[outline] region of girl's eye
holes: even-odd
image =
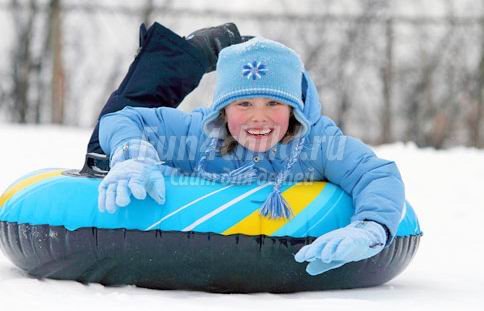
[[[251,105],[250,102],[245,101],[243,102],[239,102],[237,105],[241,107],[249,107]]]
[[[268,104],[266,105],[271,107],[280,105],[282,104],[276,101],[271,101],[267,103]]]

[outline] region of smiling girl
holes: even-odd
[[[351,223],[346,227],[327,233],[299,251],[294,258],[299,262],[309,262],[307,273],[317,274],[340,266],[348,262],[361,260],[375,255],[392,241],[399,223],[404,203],[404,187],[398,170],[394,162],[380,159],[361,141],[344,135],[331,119],[322,115],[317,92],[299,57],[294,51],[279,43],[261,38],[256,38],[244,43],[227,47],[221,51],[217,65],[217,81],[213,104],[210,109],[199,108],[188,114],[172,108],[129,108],[103,116],[100,125],[100,145],[111,158],[111,170],[99,186],[99,207],[101,211],[115,212],[117,207],[129,204],[131,196],[142,200],[148,195],[160,204],[165,202],[164,175],[168,173],[167,167],[174,169],[175,174],[193,174],[212,181],[236,184],[256,181],[262,175],[273,182],[273,191],[260,208],[260,217],[283,219],[292,217],[291,208],[280,194],[281,185],[287,181],[316,181],[327,180],[338,185],[352,196],[355,210]],[[196,137],[199,144],[185,146],[181,137]],[[182,150],[184,156],[175,158],[170,150]],[[329,157],[334,146],[338,146],[336,156]]]
[[[250,150],[257,152],[265,152],[281,141],[286,135],[288,131],[291,113],[291,107],[269,98],[252,98],[237,101],[229,105],[224,111],[225,118],[228,130],[231,136],[237,143]]]

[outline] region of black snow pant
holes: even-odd
[[[140,28],[140,47],[138,53],[118,89],[113,92],[102,110],[95,128],[88,143],[87,152],[100,154],[104,153],[99,144],[99,119],[105,114],[121,110],[126,106],[155,108],[156,107],[171,107],[175,108],[181,103],[185,96],[197,87],[208,66],[207,61],[202,52],[172,31],[155,22],[147,31],[143,23]]]

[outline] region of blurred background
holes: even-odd
[[[245,310],[352,310],[482,310],[484,286],[484,237],[482,233],[484,169],[484,148],[484,128],[484,0],[173,0],[0,0],[0,152],[0,192],[20,176],[43,167],[80,168],[83,163],[87,142],[100,111],[111,92],[117,88],[137,53],[139,25],[156,21],[184,36],[197,29],[231,21],[237,24],[242,34],[259,35],[282,42],[299,52],[319,90],[324,113],[334,119],[345,132],[379,147],[374,148],[379,157],[397,162],[405,182],[406,197],[416,209],[424,234],[417,257],[403,274],[391,282],[376,288],[308,293],[285,296],[266,294],[244,296],[178,292],[144,291],[134,287],[116,288],[27,278],[0,253],[0,297],[4,310],[30,309],[51,311],[66,306],[71,310],[99,309],[110,310],[115,306],[131,310],[166,307],[178,310]],[[200,85],[180,106],[186,111],[210,104],[216,75],[212,73],[205,76]]]
[[[412,142],[421,147],[447,148],[457,146],[484,147],[484,0],[303,0],[299,1],[253,0],[211,0],[207,1],[185,0],[142,0],[136,1],[90,0],[0,0],[0,123],[59,124],[87,128],[93,127],[101,109],[111,92],[117,88],[137,52],[139,24],[157,21],[183,36],[197,29],[231,21],[237,24],[242,34],[259,35],[282,42],[299,52],[319,90],[324,113],[333,118],[346,133],[356,136],[373,145],[396,142]],[[197,90],[185,99],[181,110],[210,105],[215,77],[213,73],[206,76]]]

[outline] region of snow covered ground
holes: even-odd
[[[395,144],[375,148],[381,157],[396,160],[406,181],[407,196],[416,210],[425,234],[417,255],[406,271],[390,282],[380,287],[365,289],[279,295],[267,294],[245,295],[225,295],[196,292],[147,290],[133,287],[108,288],[95,284],[86,286],[75,282],[31,279],[15,267],[0,253],[0,300],[1,310],[23,310],[31,307],[37,310],[144,310],[148,309],[169,310],[332,310],[461,310],[480,310],[484,304],[484,270],[482,266],[484,259],[484,201],[482,194],[484,183],[484,151],[462,148],[445,151],[437,151],[430,149],[419,149],[410,144]],[[2,143],[0,155],[0,191],[4,190],[13,180],[32,170],[45,167],[64,167],[77,168],[81,166],[90,131],[81,129],[49,126],[19,126],[0,124],[0,139]]]

